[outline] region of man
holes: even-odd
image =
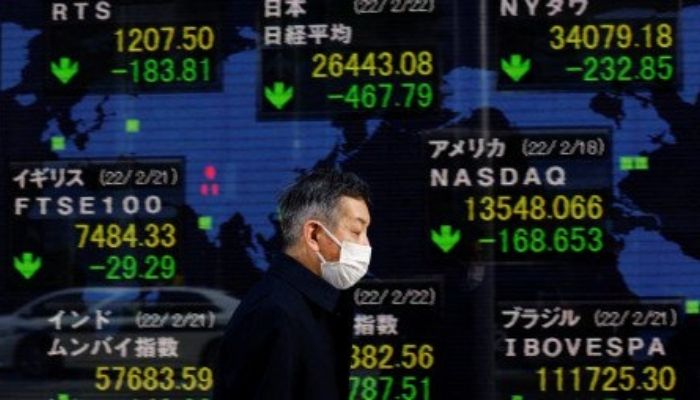
[[[354,174],[330,170],[311,172],[286,189],[279,199],[280,228],[285,248],[260,282],[251,289],[235,312],[225,333],[216,370],[213,400],[245,400],[254,399],[287,400],[347,400],[352,327],[351,303],[347,292],[367,271],[371,253],[367,232],[370,222],[368,185]]]

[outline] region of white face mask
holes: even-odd
[[[333,241],[341,248],[339,260],[334,262],[326,261],[320,252],[316,252],[321,261],[321,275],[323,279],[336,288],[341,290],[350,288],[354,285],[367,273],[371,255],[371,247],[367,245],[362,245],[345,240],[341,242],[324,226],[319,224]]]

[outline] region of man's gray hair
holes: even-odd
[[[330,229],[335,229],[337,222],[337,211],[339,199],[343,196],[364,200],[370,206],[370,193],[368,184],[360,178],[356,174],[329,169],[314,170],[301,176],[297,181],[285,189],[279,198],[278,205],[280,228],[285,249],[297,243],[301,235],[303,224],[310,219],[318,219]]]

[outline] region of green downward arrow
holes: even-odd
[[[440,228],[440,233],[436,232],[435,230],[431,230],[431,237],[433,242],[445,253],[450,252],[453,248],[461,239],[461,232],[457,230],[453,232],[451,226],[447,225],[441,225]]]
[[[284,82],[274,82],[273,87],[265,87],[265,95],[268,101],[275,107],[280,110],[291,100],[294,95],[294,88],[290,86],[286,88]]]
[[[68,57],[61,57],[58,62],[59,63],[53,62],[51,64],[51,71],[55,77],[65,85],[69,83],[74,76],[78,73],[79,69],[79,64],[77,61],[73,61]]]
[[[21,259],[14,257],[14,266],[23,277],[28,280],[32,278],[36,272],[40,269],[42,265],[42,261],[41,257],[36,257],[30,252],[24,252]]]
[[[518,82],[530,71],[531,67],[531,59],[525,59],[519,54],[512,54],[509,60],[505,59],[501,59],[501,68],[513,81]]]

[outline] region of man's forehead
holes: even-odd
[[[369,211],[367,205],[364,200],[352,198],[353,197],[344,196],[339,199],[339,209],[341,217],[352,222],[358,222],[364,225],[369,225],[370,219]]]

